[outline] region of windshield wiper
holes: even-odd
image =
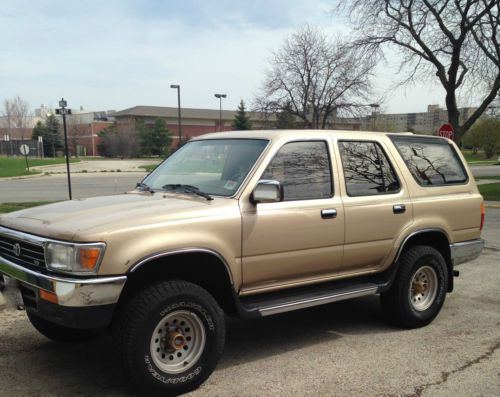
[[[206,193],[201,191],[195,186],[184,184],[167,184],[163,186],[162,185],[162,189],[167,190],[180,190],[186,193],[192,193],[200,196],[203,197],[208,200],[213,200],[213,197]]]
[[[141,189],[139,190],[146,191],[151,193],[155,193],[154,191],[151,187],[146,184],[142,182],[140,182],[136,184],[136,189]]]

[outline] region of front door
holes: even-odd
[[[281,147],[269,164],[260,179],[279,181],[283,188],[283,201],[274,203],[261,203],[242,207],[243,233],[242,249],[243,285],[243,292],[248,292],[282,286],[325,277],[331,274],[342,261],[344,237],[344,214],[340,195],[334,192],[334,177],[329,152],[332,144],[326,140],[288,142]]]

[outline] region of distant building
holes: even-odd
[[[182,138],[192,138],[206,133],[232,130],[232,123],[237,111],[223,110],[207,109],[181,108]],[[142,119],[146,125],[153,125],[156,119],[160,118],[165,120],[174,140],[172,144],[174,147],[179,138],[178,123],[178,107],[141,106],[136,106],[131,108],[119,111],[112,114],[117,123],[128,123],[132,120]],[[251,120],[253,129],[257,129],[272,128],[275,122],[275,117],[267,117],[262,113],[248,111],[247,115]]]
[[[72,109],[72,115],[67,116],[68,143],[70,155],[91,156],[98,156],[98,146],[101,141],[97,134],[103,129],[113,125],[114,119],[110,114],[115,112],[114,110],[102,111],[92,111],[86,110],[81,107],[78,109]],[[32,132],[33,128],[38,121],[44,122],[47,117],[53,114],[59,119],[62,133],[62,116],[55,114],[55,110],[42,104],[40,108],[36,108],[33,113],[23,119],[24,128],[17,128],[13,124],[9,125],[8,117],[0,117],[0,155],[11,154],[18,154],[17,147],[24,143],[30,145],[30,148],[36,148],[38,144],[31,142]]]
[[[182,135],[183,139],[195,137],[207,133],[232,130],[232,124],[237,111],[229,110],[222,110],[222,121],[220,124],[220,110],[210,109],[181,108]],[[143,119],[146,125],[152,125],[158,117],[165,120],[168,128],[172,134],[174,140],[172,144],[175,147],[179,138],[178,123],[178,107],[172,107],[140,106],[136,106],[131,108],[116,112],[112,114],[117,123],[129,123],[134,120]],[[246,113],[252,124],[252,129],[271,129],[276,128],[276,116],[273,114],[267,114],[263,112],[256,112],[248,111]],[[348,122],[343,120],[339,120],[334,123],[327,128],[340,129],[359,130],[360,122]],[[300,128],[301,123],[297,120],[297,128]]]
[[[442,108],[438,105],[428,105],[427,112],[409,113],[392,113],[385,114],[378,111],[373,111],[370,115],[359,118],[355,118],[343,119],[355,122],[360,122],[362,130],[386,130],[394,132],[398,132],[411,131],[424,134],[435,134],[441,125],[448,122],[448,117],[447,110]],[[460,116],[459,123],[464,123],[476,109],[472,107],[459,108]]]

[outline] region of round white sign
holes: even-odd
[[[21,154],[26,156],[27,155],[29,154],[29,149],[28,145],[24,144],[20,146],[20,150],[19,148]]]

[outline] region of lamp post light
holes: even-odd
[[[70,176],[69,153],[68,148],[67,132],[66,117],[67,114],[70,115],[72,114],[71,109],[66,109],[67,101],[62,98],[59,102],[60,109],[56,109],[56,114],[62,115],[63,121],[64,139],[65,147],[65,151],[67,171],[68,189],[69,195],[69,199],[72,200],[71,180]]]
[[[368,105],[373,109],[371,117],[372,117],[372,130],[374,130],[375,129],[376,117],[379,111],[380,107],[380,105],[376,103],[372,103]]]
[[[227,95],[225,94],[214,94],[215,97],[219,99],[220,104],[219,121],[219,130],[222,131],[222,98],[227,98]]]
[[[181,114],[181,109],[180,90],[180,85],[176,84],[172,84],[171,86],[170,84],[170,88],[175,89],[177,89],[178,99],[178,131],[179,137],[178,146],[180,146],[182,142],[182,133]]]

